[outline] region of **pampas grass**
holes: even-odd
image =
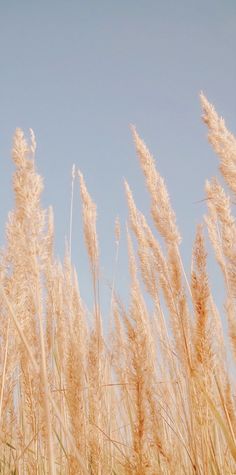
[[[151,213],[155,231],[147,219],[137,208],[130,186],[125,182],[129,219],[126,229],[129,261],[127,271],[130,275],[130,302],[125,306],[117,296],[118,284],[114,275],[111,292],[109,339],[104,338],[100,293],[99,243],[96,227],[96,206],[91,197],[82,174],[73,166],[72,175],[69,242],[62,264],[54,257],[54,225],[52,209],[42,210],[40,202],[43,183],[35,168],[36,139],[31,129],[29,144],[20,129],[15,132],[12,155],[16,168],[13,180],[15,207],[9,214],[6,229],[6,244],[0,255],[0,474],[151,475],[236,474],[236,427],[234,366],[236,355],[236,322],[235,318],[236,274],[236,229],[230,193],[236,193],[236,140],[206,98],[201,94],[204,121],[208,127],[209,140],[220,160],[220,170],[229,192],[215,178],[206,182],[207,213],[202,224],[197,227],[193,248],[191,269],[184,271],[179,246],[181,237],[165,183],[156,168],[155,160],[133,126],[132,131],[135,146],[151,200]],[[83,230],[91,272],[91,291],[93,306],[90,315],[80,295],[79,280],[71,260],[74,188],[78,179],[81,193]],[[222,318],[213,299],[207,269],[206,241],[209,237],[225,283],[225,307],[230,345],[223,329]],[[116,268],[118,264],[121,227],[118,217],[115,223]]]

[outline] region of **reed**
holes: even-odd
[[[43,210],[39,201],[44,185],[35,168],[36,139],[31,129],[29,144],[19,128],[14,136],[12,157],[16,168],[13,179],[15,206],[9,214],[6,229],[6,243],[0,257],[0,474],[141,475],[232,475],[236,473],[236,420],[234,367],[236,355],[236,226],[232,208],[232,194],[236,193],[236,140],[206,98],[201,94],[204,121],[208,128],[209,140],[219,158],[221,174],[229,191],[215,178],[206,182],[207,214],[197,229],[193,247],[191,269],[184,270],[179,246],[181,237],[165,183],[158,171],[154,159],[136,129],[132,127],[134,143],[150,197],[153,226],[137,208],[131,189],[125,181],[125,186],[129,215],[127,227],[130,285],[130,301],[125,305],[118,297],[119,284],[114,275],[111,292],[109,338],[105,339],[100,301],[100,281],[99,244],[96,226],[96,206],[89,193],[83,176],[73,164],[72,176],[69,243],[62,263],[54,256],[54,225],[52,208]],[[84,236],[91,273],[91,292],[94,307],[89,312],[80,295],[79,278],[71,261],[74,189],[78,182],[80,187]],[[228,336],[224,327],[224,319],[214,301],[207,269],[206,242],[208,238],[212,246],[225,284],[225,308]],[[115,266],[119,266],[120,224],[118,217],[115,222]]]

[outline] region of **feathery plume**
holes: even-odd
[[[179,232],[177,228],[175,215],[173,209],[171,208],[169,196],[166,187],[165,182],[156,169],[154,160],[146,146],[137,133],[135,127],[131,127],[135,144],[141,167],[145,176],[147,186],[151,196],[152,203],[151,208],[153,219],[157,229],[166,242],[179,244],[181,240]]]
[[[203,120],[206,124],[208,128],[208,138],[214,150],[220,158],[220,170],[226,182],[231,190],[236,194],[236,140],[232,133],[227,130],[224,119],[217,114],[213,105],[209,103],[206,97],[201,92],[200,99],[203,111]]]

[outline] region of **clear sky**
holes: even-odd
[[[8,211],[12,207],[11,176],[13,168],[10,158],[12,136],[16,127],[21,127],[27,134],[29,127],[34,129],[38,143],[37,170],[44,176],[45,188],[43,199],[44,206],[53,205],[56,225],[56,254],[63,256],[64,240],[69,233],[69,218],[71,169],[73,162],[83,173],[89,189],[98,207],[98,225],[104,281],[111,278],[114,265],[114,219],[119,214],[123,228],[119,276],[121,286],[125,287],[127,280],[124,231],[127,215],[123,184],[124,177],[129,181],[138,206],[144,211],[148,211],[148,199],[136,157],[129,128],[130,123],[134,124],[156,158],[158,169],[165,178],[183,237],[182,250],[185,263],[189,261],[195,227],[205,210],[205,203],[195,203],[204,197],[204,181],[217,173],[217,161],[206,140],[206,130],[200,119],[199,91],[203,91],[226,121],[231,131],[236,132],[236,61],[235,57],[236,39],[236,0],[63,0],[0,0],[0,150],[1,162],[0,185],[0,212],[1,242],[4,243],[4,227]],[[81,280],[82,293],[88,294],[87,266],[82,239],[78,188],[76,189],[74,210],[73,255]]]

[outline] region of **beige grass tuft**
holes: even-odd
[[[185,272],[179,247],[181,238],[165,183],[157,169],[153,158],[134,128],[132,129],[136,149],[151,199],[151,213],[154,225],[138,210],[130,186],[125,183],[129,215],[127,227],[128,259],[127,271],[130,276],[129,301],[123,304],[118,296],[117,270],[122,249],[121,226],[118,217],[115,222],[115,266],[111,292],[109,337],[105,338],[100,300],[100,269],[96,206],[89,193],[82,174],[72,168],[69,242],[62,264],[54,256],[54,222],[52,209],[43,210],[40,203],[44,183],[35,168],[36,140],[31,129],[29,144],[19,128],[15,134],[12,154],[16,169],[13,178],[15,201],[14,209],[9,213],[6,229],[6,244],[0,255],[0,474],[121,475],[232,475],[236,473],[236,418],[234,368],[236,353],[235,299],[236,295],[236,230],[231,198],[216,178],[206,182],[207,212],[205,218],[205,226],[223,277],[228,336],[222,313],[217,307],[211,287],[211,269],[207,269],[207,256],[203,225],[198,226],[193,247],[191,268]],[[209,139],[220,160],[220,170],[231,192],[236,192],[236,140],[202,94],[203,119],[209,130]],[[79,281],[83,276],[80,269],[78,277],[72,261],[74,190],[79,175],[84,235],[91,273],[91,309],[87,308],[80,293]]]

